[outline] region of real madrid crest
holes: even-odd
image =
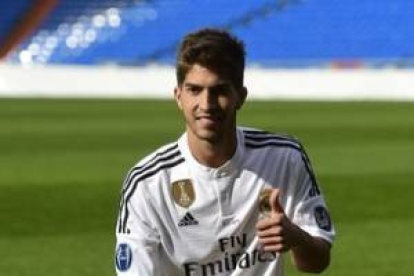
[[[269,217],[270,215],[271,209],[270,200],[270,196],[272,192],[272,189],[270,188],[264,188],[261,192],[259,198],[259,207],[260,217],[262,218]]]
[[[176,203],[182,207],[187,208],[194,202],[195,198],[195,196],[193,184],[191,180],[189,179],[182,179],[184,180],[179,180],[172,183],[172,185],[173,197]]]

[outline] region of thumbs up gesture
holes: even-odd
[[[272,189],[268,198],[269,202],[268,208],[270,212],[266,217],[258,222],[256,226],[257,230],[257,235],[259,239],[259,243],[262,244],[264,251],[269,252],[285,252],[294,247],[296,243],[296,239],[295,235],[297,227],[288,219],[280,202],[281,191],[278,189]]]
[[[270,195],[269,202],[271,207],[272,213],[277,214],[284,214],[284,211],[280,203],[280,197],[281,193],[280,189],[273,189]]]

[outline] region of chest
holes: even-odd
[[[162,249],[176,267],[182,267],[193,261],[211,263],[222,259],[226,256],[238,256],[248,248],[254,239],[256,232],[256,226],[259,216],[259,200],[262,189],[266,186],[270,186],[285,189],[284,185],[288,185],[290,177],[288,171],[281,168],[271,169],[272,164],[267,164],[268,167],[260,166],[255,169],[246,169],[237,173],[223,174],[212,177],[206,177],[193,174],[187,170],[182,170],[178,173],[170,175],[168,181],[171,185],[165,186],[162,192],[165,199],[160,225]]]
[[[211,179],[192,177],[178,184],[174,183],[168,194],[170,198],[169,215],[164,219],[170,223],[162,223],[164,229],[161,239],[163,248],[177,266],[181,267],[185,264],[195,260],[209,262],[220,260],[225,256],[239,255],[247,249],[253,240],[256,232],[255,228],[259,215],[258,200],[262,189],[267,184],[265,180],[252,173],[244,173],[239,175],[233,175]]]

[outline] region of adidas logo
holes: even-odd
[[[186,226],[194,225],[198,225],[199,223],[188,211],[185,216],[182,218],[178,224],[179,227]]]

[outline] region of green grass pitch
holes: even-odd
[[[128,169],[140,158],[162,144],[175,140],[183,130],[182,119],[173,101],[125,100],[26,100],[0,99],[0,274],[11,276],[79,276],[114,275],[113,263],[115,219],[121,182]],[[414,191],[414,103],[384,102],[380,103],[360,102],[325,103],[311,102],[261,102],[251,101],[246,104],[239,117],[240,124],[298,136],[308,151],[330,208],[337,230],[337,240],[333,248],[331,268],[323,275],[350,276],[413,275],[414,231],[413,201]],[[292,266],[287,264],[288,275],[300,275]]]

